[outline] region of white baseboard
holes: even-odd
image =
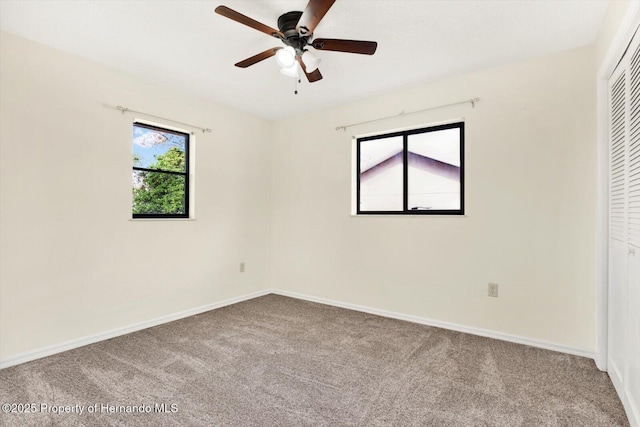
[[[546,349],[594,359],[595,354],[590,351],[524,337],[442,321],[342,302],[298,293],[275,289],[270,289],[249,294],[163,316],[135,324],[95,334],[81,338],[37,349],[4,359],[0,359],[0,369],[20,364],[65,351],[130,333],[233,304],[266,295],[271,293],[352,310],[368,313],[385,317],[477,335]]]
[[[616,365],[610,357],[607,364],[608,368],[608,374],[625,409],[631,427],[640,427],[640,407],[639,409],[629,395],[628,391],[624,386],[622,374],[617,364]]]
[[[592,351],[515,335],[447,322],[416,316],[347,303],[314,296],[276,289],[272,289],[271,293],[294,298],[353,310],[395,319],[461,332],[530,346],[594,359],[596,354]]]
[[[214,303],[182,311],[123,327],[64,342],[40,348],[0,360],[0,369],[9,367],[41,358],[94,343],[159,325],[219,308],[269,294],[270,291],[264,290]]]

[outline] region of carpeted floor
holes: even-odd
[[[266,296],[0,371],[0,403],[36,404],[36,413],[0,413],[0,424],[10,426],[60,425],[149,426],[177,425],[186,426],[346,426],[628,426],[626,415],[607,375],[597,370],[593,360],[273,295]],[[83,408],[83,413],[54,414],[60,405],[68,405],[67,410]],[[152,413],[107,412],[141,409]],[[165,403],[165,412],[155,412],[155,405]]]

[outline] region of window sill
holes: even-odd
[[[128,221],[131,222],[144,222],[151,221],[149,222],[164,221],[194,221],[197,219],[195,218],[129,218]]]
[[[353,214],[353,213],[349,215],[352,217],[382,217],[405,218],[411,217],[416,218],[465,218],[469,215],[457,215],[435,214],[431,215],[427,214]]]

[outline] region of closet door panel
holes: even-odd
[[[609,368],[622,382],[626,373],[625,355],[627,338],[627,327],[626,329],[628,300],[627,289],[628,274],[627,245],[628,224],[627,215],[627,93],[627,75],[625,67],[620,67],[609,80],[609,132],[610,136],[609,157],[609,291],[608,348]]]
[[[627,375],[625,379],[629,405],[637,420],[640,420],[640,42],[637,35],[629,50],[630,59],[628,66],[628,74],[629,78],[627,92],[629,106],[627,115],[629,123],[627,147],[628,171],[627,175],[628,225],[628,251],[627,255],[628,267],[627,287],[628,291],[627,321],[626,328],[627,334],[626,353]]]
[[[627,87],[628,95],[628,118],[629,124],[627,149],[628,163],[628,243],[636,248],[640,248],[640,46],[636,42],[636,46],[632,45],[635,49],[630,51],[632,54],[628,68],[628,82]]]

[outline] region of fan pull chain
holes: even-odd
[[[296,96],[298,93],[298,84],[301,82],[299,78],[295,78],[294,93]]]

